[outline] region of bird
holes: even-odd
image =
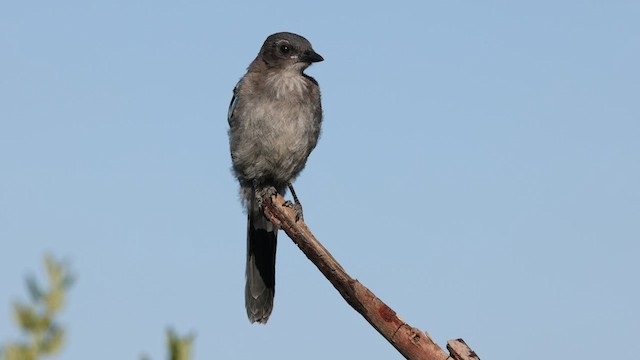
[[[275,292],[275,265],[278,228],[264,217],[261,207],[261,198],[266,195],[285,194],[287,187],[291,192],[294,202],[288,201],[284,204],[296,210],[296,220],[302,218],[302,208],[292,184],[305,166],[308,158],[318,141],[323,117],[322,112],[320,88],[316,80],[303,72],[311,65],[324,60],[313,48],[310,42],[302,36],[288,32],[278,32],[267,37],[257,56],[250,64],[246,73],[235,86],[228,112],[228,131],[233,174],[240,184],[240,197],[247,214],[247,239],[245,305],[248,318],[251,323],[265,324],[272,312]]]

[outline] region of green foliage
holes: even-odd
[[[167,343],[169,355],[170,360],[191,360],[191,347],[195,336],[191,334],[181,337],[175,333],[177,332],[170,328],[167,331]],[[143,354],[139,360],[151,360],[151,358]]]
[[[44,355],[53,355],[59,351],[64,341],[64,330],[54,319],[63,306],[66,298],[66,290],[71,286],[73,279],[70,275],[66,265],[60,261],[56,261],[52,256],[46,256],[44,260],[48,283],[48,289],[43,288],[33,277],[28,277],[26,281],[28,291],[31,299],[30,303],[22,302],[14,303],[14,315],[19,326],[27,339],[23,341],[17,341],[6,346],[1,353],[1,359],[8,360],[35,360]]]
[[[192,334],[183,337],[179,337],[174,330],[170,329],[167,332],[167,341],[169,349],[170,356],[170,360],[189,360],[191,357],[191,347],[195,336]]]
[[[70,274],[66,265],[62,261],[57,261],[51,256],[47,255],[44,260],[49,288],[44,288],[31,276],[26,278],[26,285],[30,298],[30,302],[18,302],[14,304],[14,315],[18,325],[25,336],[25,340],[13,342],[0,349],[0,360],[36,360],[42,357],[56,354],[60,349],[64,341],[64,329],[55,321],[56,317],[65,303],[66,297],[66,292],[73,282],[73,278]],[[167,343],[170,360],[190,360],[192,343],[195,337],[192,333],[181,338],[173,329],[167,329]],[[140,360],[151,360],[146,356],[142,356]]]

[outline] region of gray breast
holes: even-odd
[[[314,133],[316,128],[313,101],[304,101],[311,96],[308,80],[299,74],[293,76],[286,74],[271,77],[267,79],[262,97],[250,97],[242,108],[239,115],[243,120],[243,126],[238,126],[236,139],[240,140],[236,146],[232,145],[232,154],[236,171],[238,175],[248,180],[287,182],[292,181],[304,167],[309,153],[315,145]]]

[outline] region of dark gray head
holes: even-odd
[[[323,57],[315,52],[307,39],[297,34],[286,32],[281,32],[269,36],[265,41],[259,53],[258,58],[264,62],[268,68],[289,69],[297,69],[301,71],[313,63],[323,61]]]

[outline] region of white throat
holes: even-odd
[[[293,96],[295,97],[302,96],[307,86],[307,80],[301,73],[300,69],[292,67],[290,70],[271,74],[267,78],[267,84],[275,91],[276,98],[280,98],[285,96],[289,97]]]

